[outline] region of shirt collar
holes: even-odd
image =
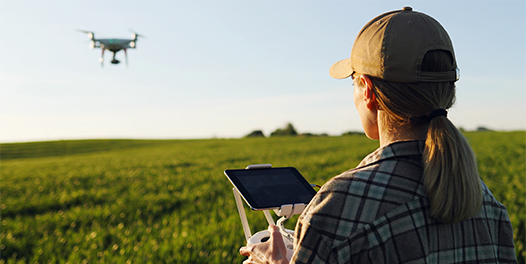
[[[425,147],[425,140],[415,140],[413,141],[400,141],[394,142],[388,145],[379,148],[365,157],[358,166],[359,167],[366,166],[377,162],[395,157],[408,156],[422,155]]]

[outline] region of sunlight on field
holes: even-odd
[[[339,137],[299,137],[195,140],[106,140],[45,142],[1,145],[1,256],[0,263],[202,263],[240,263],[245,258],[238,254],[238,248],[244,244],[243,230],[236,209],[231,185],[223,174],[223,170],[241,168],[249,164],[270,163],[275,167],[295,166],[310,183],[322,184],[336,174],[356,166],[362,158],[377,147],[378,143],[358,135]],[[526,134],[522,132],[488,132],[467,134],[477,156],[480,174],[497,198],[507,207],[514,227],[516,248],[519,258],[524,259],[525,213],[525,162]],[[253,231],[266,228],[266,221],[260,212],[248,212],[248,217]]]

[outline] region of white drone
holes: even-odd
[[[97,48],[102,48],[102,54],[99,60],[101,62],[101,66],[103,66],[104,58],[104,54],[105,50],[109,50],[113,53],[113,57],[111,61],[112,64],[118,64],[121,62],[115,58],[117,51],[124,50],[126,62],[126,65],[128,65],[127,54],[127,49],[129,48],[136,49],[136,43],[139,37],[145,37],[134,32],[132,35],[132,39],[112,39],[114,38],[106,39],[95,39],[94,34],[92,31],[77,30],[81,32],[87,33],[91,41],[90,45],[90,49]]]

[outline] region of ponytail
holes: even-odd
[[[445,223],[452,223],[465,220],[478,214],[482,205],[482,190],[477,168],[475,156],[466,139],[447,117],[442,115],[427,120],[423,123],[415,121],[427,116],[436,109],[448,109],[454,104],[455,96],[455,87],[454,82],[430,83],[426,82],[412,83],[402,83],[388,82],[372,77],[373,90],[381,110],[386,112],[383,122],[390,125],[390,130],[399,127],[428,126],[428,130],[423,157],[424,170],[423,175],[423,182],[430,201],[430,211],[432,216],[439,221]],[[431,51],[426,54],[421,67],[423,71],[446,71],[452,68],[452,56],[446,51]]]
[[[430,208],[432,216],[441,222],[448,223],[460,222],[478,214],[482,205],[482,191],[477,169],[476,159],[474,154],[466,139],[450,121],[445,116],[440,116],[430,120],[423,158],[424,166],[424,175],[423,179],[425,188],[431,204]]]

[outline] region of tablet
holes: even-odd
[[[316,192],[301,174],[294,167],[278,167],[280,168],[248,169],[226,170],[224,172],[227,177],[239,192],[252,210],[262,210],[279,209],[282,205],[289,204],[294,204],[301,203],[308,204]]]

